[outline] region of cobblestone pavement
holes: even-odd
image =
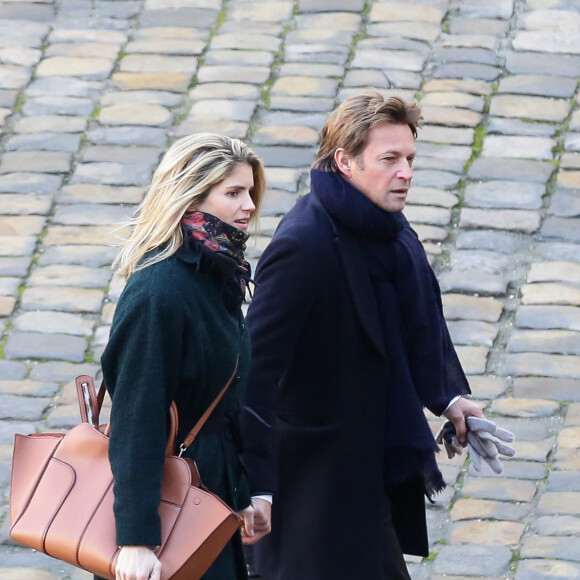
[[[488,469],[478,476],[464,457],[440,461],[449,487],[428,511],[432,555],[423,561],[408,560],[413,580],[547,580],[580,578],[580,261],[580,111],[577,107],[580,66],[580,2],[576,0],[245,0],[0,0],[0,494],[0,577],[4,580],[86,580],[88,574],[12,544],[8,532],[8,487],[13,433],[71,427],[79,418],[71,380],[78,374],[96,372],[120,289],[108,267],[115,253],[112,230],[133,212],[163,151],[176,136],[208,130],[248,139],[266,161],[269,189],[250,258],[257,259],[283,214],[308,187],[308,172],[325,118],[338,101],[369,86],[421,101],[426,122],[419,139],[414,183],[406,213],[415,226],[439,274],[450,329],[475,394],[498,423],[517,433],[517,456],[498,478]],[[431,418],[435,430],[442,420]]]

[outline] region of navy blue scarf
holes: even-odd
[[[365,260],[376,298],[388,364],[388,375],[385,379],[386,413],[385,438],[385,476],[387,485],[396,485],[415,478],[422,478],[428,497],[446,487],[436,464],[434,454],[438,449],[423,412],[423,406],[440,415],[454,396],[469,393],[469,387],[452,344],[443,315],[439,286],[419,240],[402,213],[383,210],[336,173],[327,173],[313,170],[311,174],[312,189],[339,228],[348,228],[356,237],[361,247],[361,259]]]

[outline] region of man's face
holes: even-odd
[[[384,123],[371,129],[366,147],[356,159],[351,159],[348,168],[350,173],[341,170],[345,178],[355,187],[377,205],[388,212],[398,212],[404,209],[413,174],[412,164],[416,153],[415,139],[408,125]]]

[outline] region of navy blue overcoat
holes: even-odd
[[[252,345],[252,367],[242,413],[245,451],[244,459],[253,492],[274,491],[273,532],[254,547],[253,555],[256,569],[269,580],[327,580],[382,579],[382,562],[385,540],[379,505],[384,492],[383,463],[384,448],[385,390],[389,388],[388,371],[375,296],[358,244],[349,232],[336,226],[316,196],[314,192],[300,199],[283,220],[261,259],[256,274],[257,286],[247,319]],[[428,555],[423,485],[409,485],[399,488],[392,496],[395,525],[404,553]]]

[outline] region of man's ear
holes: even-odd
[[[350,166],[351,162],[351,158],[349,154],[342,148],[338,148],[334,154],[334,159],[337,166],[339,170],[345,177],[350,178],[352,175]]]

